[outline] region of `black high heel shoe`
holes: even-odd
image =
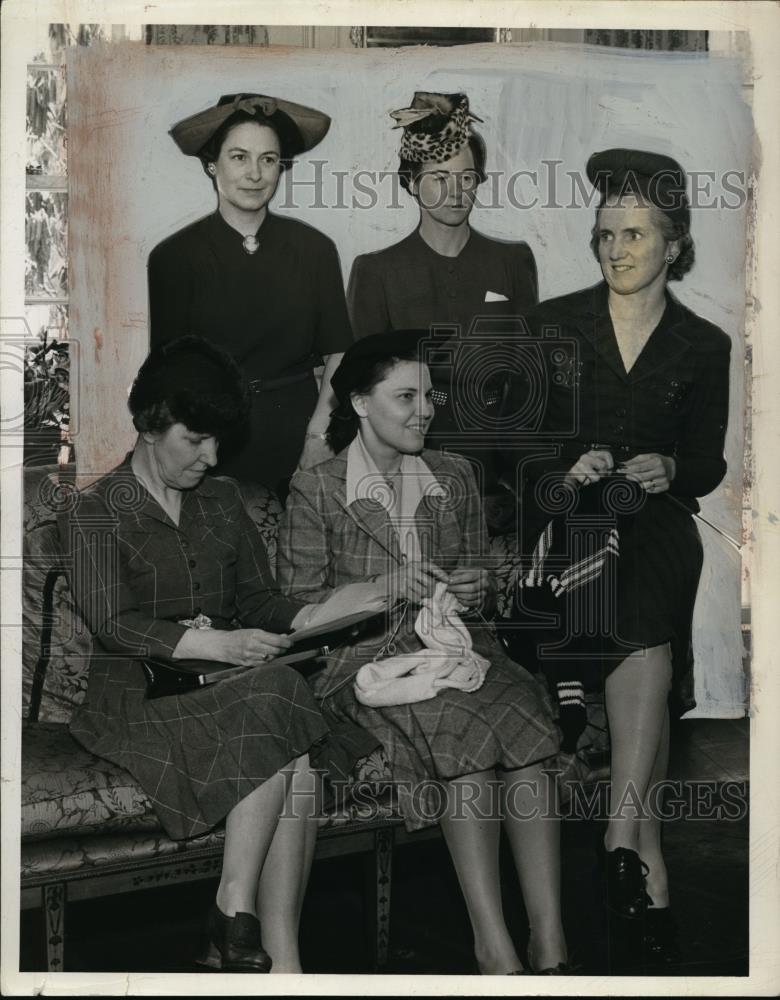
[[[256,916],[243,912],[236,913],[235,917],[226,917],[215,903],[209,911],[207,923],[208,935],[208,943],[206,949],[196,960],[198,964],[225,972],[260,973],[269,973],[273,961],[262,946],[260,923]]]
[[[645,877],[650,870],[635,851],[624,848],[603,852],[606,871],[607,907],[618,916],[630,919],[640,919],[647,910],[649,900],[645,890]]]
[[[682,960],[682,954],[677,937],[677,926],[669,907],[655,907],[649,906],[645,913],[643,940],[643,957],[646,965],[657,968],[668,968],[679,964]]]
[[[569,962],[562,962],[555,966],[537,971],[529,967],[520,972],[514,972],[509,975],[530,975],[534,976],[541,975],[576,975],[580,973],[582,966]]]
[[[578,975],[582,970],[582,964],[578,962],[575,956],[571,955],[566,961],[560,962],[556,965],[538,970],[535,970],[530,956],[529,949],[526,947],[524,965],[524,969],[520,972],[510,974],[529,975]]]

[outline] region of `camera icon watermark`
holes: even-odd
[[[579,384],[582,367],[577,340],[564,335],[558,326],[544,326],[539,333],[533,332],[520,315],[492,315],[486,313],[476,316],[467,329],[456,326],[432,326],[430,336],[421,342],[421,357],[432,373],[434,406],[447,409],[450,415],[447,425],[439,430],[435,420],[429,436],[432,442],[456,433],[460,442],[494,448],[576,437],[579,411]],[[558,398],[555,427],[548,432],[544,427],[552,390],[563,389],[564,415]]]

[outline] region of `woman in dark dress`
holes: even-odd
[[[583,686],[603,683],[611,743],[611,810],[604,840],[608,900],[615,913],[645,919],[645,939],[651,956],[667,962],[677,956],[670,934],[669,886],[662,851],[657,795],[667,771],[670,691],[673,711],[690,708],[691,622],[703,553],[693,514],[699,510],[696,498],[713,491],[725,475],[724,444],[728,415],[730,337],[684,306],[667,290],[668,282],[681,279],[694,263],[685,173],[674,159],[642,151],[614,149],[592,155],[587,175],[602,194],[591,243],[605,279],[603,284],[542,303],[529,318],[529,334],[547,344],[551,368],[545,405],[539,421],[539,457],[516,452],[510,456],[523,481],[523,546],[530,558],[518,596],[527,631],[531,614],[551,613],[560,624],[530,631],[532,653],[557,685],[565,748],[573,750],[584,721]],[[508,402],[519,411],[528,388],[516,377]],[[649,818],[639,817],[630,803],[639,797]],[[550,330],[559,335],[550,350]]]
[[[316,146],[328,131],[330,119],[321,112],[275,98],[252,94],[224,95],[216,106],[185,119],[172,128],[171,135],[184,154],[198,156],[217,193],[217,211],[175,233],[153,248],[148,265],[150,334],[151,348],[189,332],[212,339],[233,355],[252,388],[251,435],[241,446],[221,455],[219,471],[243,480],[258,481],[284,495],[287,481],[299,462],[305,467],[330,455],[324,440],[331,400],[330,377],[352,337],[346,307],[338,255],[332,240],[306,224],[271,213],[268,208],[283,171],[291,166],[293,157]],[[319,392],[312,370],[323,362],[325,366]]]
[[[333,724],[356,723],[380,739],[391,765],[399,804],[409,831],[440,822],[471,918],[477,964],[483,974],[520,973],[524,967],[503,917],[499,871],[499,834],[503,827],[512,850],[529,921],[528,971],[560,974],[569,971],[560,911],[559,827],[555,807],[555,784],[543,768],[555,763],[558,741],[543,686],[508,658],[480,611],[490,614],[491,580],[484,563],[487,541],[479,494],[470,464],[459,456],[421,449],[433,412],[428,368],[418,360],[418,341],[427,331],[375,335],[358,341],[347,352],[332,381],[340,404],[331,418],[330,436],[336,457],[295,475],[279,534],[278,577],[286,592],[303,601],[324,601],[347,585],[363,586],[402,600],[378,628],[334,652],[313,682],[325,715]],[[443,686],[419,701],[366,703],[357,697],[353,678],[361,666],[384,657],[390,647],[402,655],[424,648],[415,625],[420,606],[439,582],[459,601],[476,651],[490,664],[481,687],[472,691]]]
[[[348,286],[348,305],[356,338],[397,329],[441,327],[442,350],[428,356],[436,415],[426,444],[453,450],[473,461],[482,496],[496,494],[498,471],[495,464],[490,420],[500,400],[505,374],[506,354],[501,347],[517,333],[517,320],[538,302],[537,273],[533,252],[525,242],[505,242],[485,236],[472,228],[469,220],[480,184],[486,179],[486,150],[483,138],[470,127],[476,117],[469,112],[467,95],[417,92],[410,108],[391,113],[403,130],[398,174],[402,185],[416,201],[420,218],[417,230],[389,248],[356,257]]]
[[[235,484],[204,475],[216,463],[219,438],[228,436],[246,415],[247,401],[237,367],[227,355],[200,338],[184,337],[151,353],[140,370],[128,399],[139,439],[126,461],[76,498],[63,542],[72,555],[71,585],[78,605],[96,640],[86,697],[71,721],[71,734],[90,751],[128,770],[148,795],[166,833],[175,840],[198,836],[225,820],[225,845],[220,883],[208,919],[208,945],[199,961],[209,967],[248,972],[299,972],[298,925],[316,837],[319,789],[313,766],[346,776],[354,760],[378,741],[356,732],[351,757],[346,743],[335,744],[304,679],[293,668],[268,662],[291,646],[287,631],[305,623],[312,609],[281,595],[273,579],[259,530],[246,512]],[[148,698],[142,659],[149,657],[175,664],[182,659],[212,660],[248,668],[236,676],[177,695]]]

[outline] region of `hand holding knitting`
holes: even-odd
[[[377,584],[393,599],[405,599],[414,604],[420,605],[427,598],[431,597],[437,582],[447,583],[450,579],[448,575],[434,563],[426,560],[414,560],[406,563],[377,580]]]
[[[487,596],[490,584],[488,570],[472,567],[464,567],[456,569],[450,574],[447,589],[464,607],[475,608],[481,607]]]

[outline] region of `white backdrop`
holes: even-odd
[[[499,173],[495,188],[485,185],[471,222],[488,236],[527,240],[536,255],[543,299],[594,283],[601,275],[588,247],[594,209],[573,202],[568,171],[582,174],[592,150],[624,145],[673,154],[689,172],[710,172],[716,179],[702,182],[702,201],[717,204],[693,212],[697,266],[674,291],[686,304],[727,331],[734,341],[731,411],[727,445],[728,479],[703,505],[703,514],[736,540],[740,537],[744,394],[743,381],[747,205],[721,184],[727,170],[742,174],[741,190],[750,171],[753,142],[752,120],[741,96],[741,66],[725,57],[626,51],[548,44],[323,51],[294,49],[153,48],[132,44],[72,50],[68,56],[71,309],[70,337],[79,341],[79,369],[73,381],[78,472],[92,478],[114,465],[132,444],[133,434],[124,404],[127,388],[147,349],[146,257],[158,240],[214,209],[214,195],[197,159],[183,156],[166,133],[174,122],[214,103],[219,95],[243,90],[271,94],[319,108],[334,119],[326,139],[285,176],[271,209],[315,225],[337,242],[346,281],[354,255],[397,241],[415,226],[417,215],[412,201],[387,178],[377,185],[364,175],[361,192],[355,171],[392,172],[396,168],[399,136],[387,112],[408,105],[415,90],[466,91],[488,148],[488,171]],[[698,715],[742,715],[745,695],[741,666],[739,557],[729,544],[704,525],[706,564],[695,621]],[[519,171],[537,172],[537,182],[527,175],[514,186],[517,204],[507,200],[506,180]],[[557,191],[547,182],[554,171]]]

